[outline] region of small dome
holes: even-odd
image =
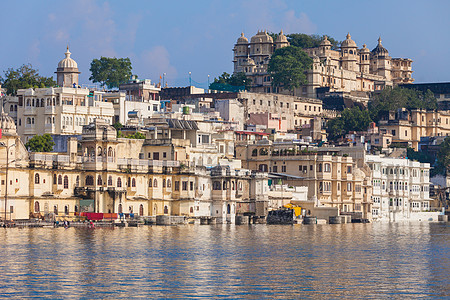
[[[248,43],[248,39],[245,37],[243,32],[242,32],[240,37],[238,38],[237,43],[238,44],[246,44]]]
[[[381,38],[380,36],[378,40],[378,44],[371,52],[372,54],[378,56],[388,56],[389,54],[388,50],[382,46],[381,42]]]
[[[325,34],[324,38],[320,44],[320,46],[330,46],[332,45],[330,41],[329,41],[327,36]]]
[[[12,136],[17,134],[16,127],[14,120],[6,113],[2,112],[0,117],[2,133],[3,135],[7,135]]]
[[[251,43],[273,43],[273,38],[269,35],[268,35],[266,31],[258,31],[258,33],[254,36],[251,39]]]
[[[245,60],[244,58],[242,65],[245,66],[256,66],[256,64],[254,60],[252,58],[248,57]]]
[[[367,53],[371,51],[366,47],[366,44],[363,44],[363,48],[360,49],[360,53]]]
[[[314,63],[319,63],[320,62],[320,58],[316,55],[315,54],[310,58],[312,58]]]
[[[58,63],[58,68],[77,68],[77,63],[70,57],[71,53],[69,50],[69,48],[67,45],[67,51],[65,52],[65,56],[67,56]]]
[[[276,43],[288,43],[287,37],[284,34],[282,29],[276,40]]]
[[[341,48],[344,48],[357,47],[356,43],[351,39],[351,35],[348,33],[346,37],[346,40],[343,41],[341,45]]]

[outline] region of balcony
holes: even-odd
[[[36,108],[31,106],[26,106],[24,110],[24,115],[35,115],[36,113]]]
[[[46,106],[45,109],[45,114],[56,114],[56,107],[54,106]]]

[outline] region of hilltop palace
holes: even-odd
[[[352,40],[350,34],[347,34],[346,39],[342,42],[339,50],[334,50],[326,35],[318,48],[308,48],[303,50],[313,59],[313,68],[307,71],[308,83],[295,91],[295,95],[313,98],[317,98],[319,93],[328,92],[364,93],[381,89],[385,86],[412,83],[412,60],[407,58],[392,58],[387,50],[382,44],[379,37],[377,46],[370,52],[365,43],[359,50],[356,42]],[[266,31],[257,31],[259,32],[249,40],[242,33],[234,47],[234,73],[243,72],[252,79],[252,91],[269,93],[274,92],[283,92],[271,86],[271,77],[267,70],[271,56],[275,50],[290,45],[282,30],[275,41]]]

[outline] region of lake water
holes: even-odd
[[[270,226],[266,225],[236,226],[232,225],[203,226],[199,225],[104,229],[70,228],[19,228],[0,229],[0,297],[27,298],[145,298],[235,298],[266,299],[283,298],[293,299],[306,298],[366,298],[370,299],[391,298],[441,298],[450,297],[450,224],[407,223],[399,224],[367,224]]]

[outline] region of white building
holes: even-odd
[[[17,132],[25,143],[31,138],[36,135],[41,135],[47,133],[51,135],[78,135],[82,133],[82,126],[87,125],[97,118],[104,119],[107,123],[112,124],[114,116],[113,104],[103,101],[103,91],[91,91],[86,88],[80,88],[77,81],[79,72],[77,67],[77,63],[71,58],[69,50],[67,48],[66,57],[58,63],[57,74],[57,78],[59,87],[28,89],[19,89],[17,92],[18,101],[17,114]]]
[[[437,213],[430,213],[430,202],[429,191],[430,179],[429,175],[430,165],[427,163],[422,163],[400,158],[389,158],[372,155],[366,155],[365,160],[372,172],[372,184],[373,188],[372,195],[372,215],[374,220],[400,221],[403,220],[420,220],[424,221],[432,219],[437,219]]]

